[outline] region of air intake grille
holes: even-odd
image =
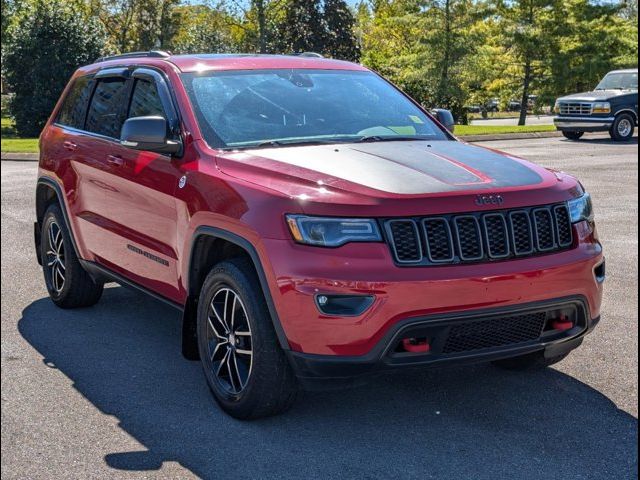
[[[546,312],[537,313],[475,321],[452,326],[443,349],[443,353],[447,354],[464,352],[510,345],[536,340],[541,336],[546,322]]]
[[[489,261],[509,258],[530,256],[548,253],[570,248],[573,243],[573,233],[568,209],[565,204],[514,210],[504,210],[492,212],[421,218],[395,219],[384,221],[385,227],[395,261],[403,266],[449,264]]]
[[[420,240],[416,223],[412,220],[395,220],[388,223],[390,233],[394,239],[393,246],[394,251],[397,261],[402,263],[407,262],[414,262],[419,261],[422,255],[420,244]]]
[[[592,114],[592,104],[583,102],[560,102],[560,114],[563,115],[589,116]]]

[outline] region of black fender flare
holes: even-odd
[[[70,236],[72,245],[77,258],[81,258],[79,253],[73,229],[72,229],[68,213],[64,194],[60,185],[53,178],[46,176],[40,176],[37,181],[37,186],[44,185],[54,190],[62,213],[65,224]],[[36,243],[36,248],[39,243],[39,229],[40,227],[38,219],[36,219],[35,227]],[[38,208],[37,201],[37,196],[38,188],[36,188],[36,209]],[[36,255],[39,257],[39,253],[37,249]]]
[[[245,238],[232,232],[217,227],[207,226],[200,226],[195,231],[191,239],[189,257],[188,272],[192,271],[194,246],[199,238],[203,236],[208,236],[224,240],[234,244],[246,251],[250,258],[257,273],[260,284],[270,315],[274,329],[280,345],[283,350],[290,350],[289,343],[283,328],[273,300],[265,272],[261,261],[257,251],[253,244]],[[190,349],[184,342],[189,340],[189,335],[194,335],[193,325],[190,325],[191,316],[196,314],[191,297],[188,301],[184,311],[183,322],[183,354],[189,358],[194,357],[187,352],[193,352],[192,347]],[[185,286],[187,292],[191,292],[191,286],[189,285],[190,277],[187,275],[187,282]]]

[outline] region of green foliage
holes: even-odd
[[[355,17],[344,0],[325,0],[324,4],[323,17],[326,31],[322,52],[326,55],[332,58],[351,61],[358,61],[361,53],[359,44],[355,35]]]
[[[363,63],[379,71],[396,83],[426,107],[443,107],[451,109],[456,117],[464,121],[465,115],[464,107],[467,97],[464,87],[465,63],[472,57],[481,42],[473,27],[478,17],[479,5],[469,0],[419,1],[407,0],[376,0],[369,15],[361,7],[358,20],[367,24],[361,28],[363,41]]]
[[[234,19],[226,12],[205,6],[186,6],[175,9],[179,17],[178,22],[179,26],[171,40],[170,49],[173,53],[224,53],[234,51],[234,39],[231,25]]]
[[[373,0],[367,4],[359,4],[356,31],[362,40],[362,62],[388,77],[424,105],[429,107],[438,106],[452,109],[457,120],[464,123],[466,115],[464,105],[482,105],[492,98],[498,98],[503,109],[510,100],[518,100],[526,106],[527,94],[537,94],[539,103],[535,107],[552,104],[556,97],[563,94],[592,88],[603,75],[611,69],[637,66],[638,44],[637,1],[629,0],[621,3],[597,2],[586,0],[439,0]]]
[[[38,136],[70,76],[79,65],[90,63],[102,54],[106,39],[102,26],[95,18],[86,18],[73,9],[68,4],[57,2],[53,5],[43,0],[37,0],[29,9],[10,32],[11,39],[3,59],[3,69],[7,82],[14,93],[10,106],[11,113],[15,120],[15,129],[20,136]]]
[[[319,52],[323,51],[325,39],[325,31],[323,23],[319,0],[289,0],[284,19],[278,27],[279,32],[278,39],[278,48],[280,52],[288,53]]]
[[[354,10],[343,0],[95,0],[2,0],[2,53],[5,76],[16,93],[16,127],[34,132],[43,121],[43,114],[31,92],[40,92],[48,112],[67,78],[77,65],[91,61],[100,52],[113,53],[160,48],[179,53],[212,52],[235,52],[284,53],[314,51],[333,58],[360,61],[390,79],[426,107],[443,107],[451,109],[459,122],[466,123],[466,105],[484,105],[489,99],[498,98],[503,109],[511,99],[526,105],[527,94],[537,94],[540,105],[550,105],[558,95],[589,89],[610,69],[638,66],[638,0],[601,1],[589,0],[362,0]],[[35,123],[27,128],[31,117]]]
[[[283,53],[291,53],[314,52],[333,58],[352,61],[357,61],[360,57],[360,48],[355,33],[355,18],[352,12],[344,0],[326,0],[321,4],[319,0],[288,0],[285,13],[277,24],[278,37],[275,43],[276,51]]]

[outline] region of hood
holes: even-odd
[[[259,183],[268,182],[270,187],[287,194],[294,193],[298,182],[342,188],[351,192],[379,196],[416,196],[473,190],[479,192],[491,190],[520,188],[541,184],[545,176],[551,175],[547,170],[508,155],[456,141],[399,141],[389,142],[270,148],[251,150],[226,154],[218,159],[219,168],[225,173]],[[247,171],[242,166],[251,167]],[[266,170],[269,174],[263,177]]]
[[[554,172],[504,153],[456,141],[400,141],[375,143],[269,148],[219,154],[216,158],[217,166],[224,174],[278,193],[295,201],[304,213],[332,215],[384,215],[431,214],[494,208],[515,208],[564,201],[579,194],[580,186],[574,178],[560,172]],[[501,198],[499,205],[478,203],[479,195],[486,198],[496,194]]]
[[[633,93],[637,93],[637,91],[627,90],[595,90],[597,91],[584,92],[570,95],[559,98],[558,97],[558,101],[583,101],[587,102],[598,101],[605,101],[619,96]]]

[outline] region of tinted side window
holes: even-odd
[[[82,129],[88,102],[93,84],[93,81],[88,77],[79,77],[74,82],[69,92],[64,100],[58,115],[56,122],[66,126]]]
[[[115,78],[113,79],[105,79],[99,81],[94,92],[87,116],[85,130],[114,138],[119,138],[122,124],[121,111],[121,107],[126,98],[125,79]]]
[[[155,83],[145,80],[137,79],[134,88],[129,109],[128,117],[149,116],[153,116],[151,115],[166,117]]]

